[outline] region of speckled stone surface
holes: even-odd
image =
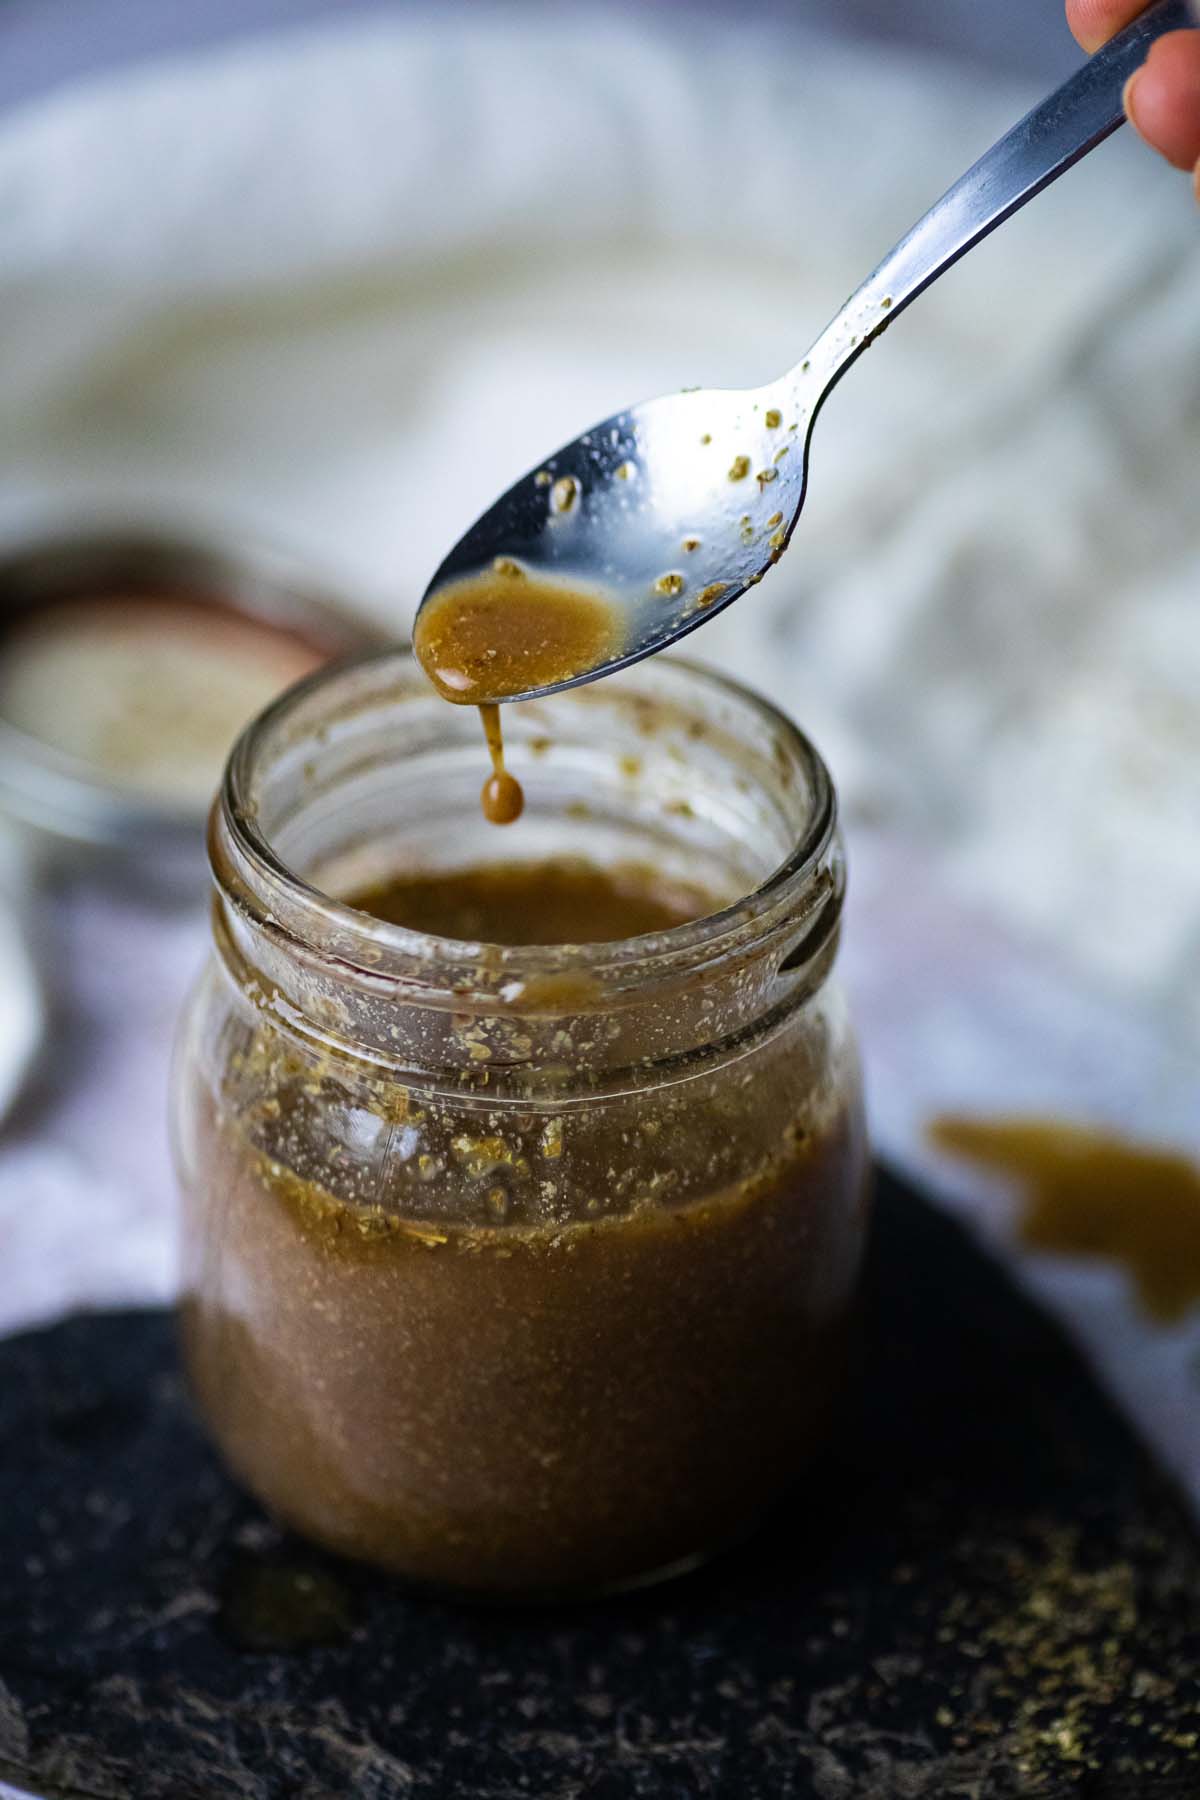
[[[738,1800],[997,1800],[1052,1795],[1151,1800],[1200,1795],[1200,1552],[1175,1496],[1057,1333],[947,1219],[885,1177],[869,1280],[870,1326],[865,1377],[828,1477],[785,1507],[747,1546],[672,1587],[571,1612],[485,1613],[417,1597],[283,1537],[220,1471],[187,1407],[166,1313],[81,1316],[0,1346],[0,1774],[48,1794],[103,1800],[308,1800],[459,1796],[599,1800],[736,1796]]]

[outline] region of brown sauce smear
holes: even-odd
[[[712,900],[702,889],[668,881],[648,865],[629,863],[602,870],[583,859],[564,858],[532,863],[494,863],[444,873],[396,877],[353,898],[353,906],[381,920],[443,937],[513,946],[611,942],[665,930],[703,916],[714,909]]]
[[[414,648],[424,670],[446,700],[479,706],[494,771],[481,792],[484,816],[495,825],[513,823],[523,810],[523,790],[505,767],[499,702],[528,690],[571,679],[617,653],[624,633],[618,608],[598,592],[528,575],[517,563],[501,558],[484,574],[446,585],[420,610],[414,633]]]
[[[1050,1121],[1022,1118],[981,1121],[944,1117],[931,1126],[930,1139],[939,1148],[1015,1180],[1023,1186],[1025,1203],[1018,1227],[1022,1242],[1036,1250],[1107,1258],[1127,1268],[1147,1312],[1164,1321],[1178,1320],[1200,1300],[1200,1168],[1179,1153],[1129,1144],[1113,1134]]]

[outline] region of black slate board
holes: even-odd
[[[999,1800],[1008,1796],[1200,1796],[1200,1553],[1177,1499],[1051,1323],[944,1217],[885,1175],[870,1269],[868,1369],[826,1481],[787,1505],[748,1545],[674,1586],[571,1612],[479,1612],[418,1597],[284,1537],[224,1477],[186,1406],[168,1314],[152,1311],[78,1317],[0,1345],[0,1775],[57,1796],[243,1800],[476,1796],[481,1800],[676,1800],[727,1795],[739,1800]]]

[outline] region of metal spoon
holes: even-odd
[[[442,563],[422,602],[422,610],[444,584],[481,573],[503,558],[556,583],[603,590],[624,612],[624,635],[618,651],[564,679],[517,693],[472,691],[472,701],[527,698],[594,679],[662,649],[715,615],[758,581],[786,548],[805,501],[812,429],[828,393],[889,323],[946,269],[1123,123],[1122,88],[1158,35],[1193,23],[1186,0],[1158,0],[992,147],[906,235],[843,307],[801,362],[778,381],[756,390],[685,390],[615,414],[556,452],[507,491],[469,530]]]

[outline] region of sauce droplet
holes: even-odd
[[[524,795],[520,783],[506,768],[500,710],[498,704],[484,703],[478,708],[492,765],[492,773],[485,782],[481,791],[482,810],[488,822],[497,825],[511,824],[519,818],[524,808]]]
[[[488,777],[481,791],[481,804],[484,817],[493,825],[502,826],[514,823],[521,815],[524,809],[524,794],[520,783],[505,769]]]

